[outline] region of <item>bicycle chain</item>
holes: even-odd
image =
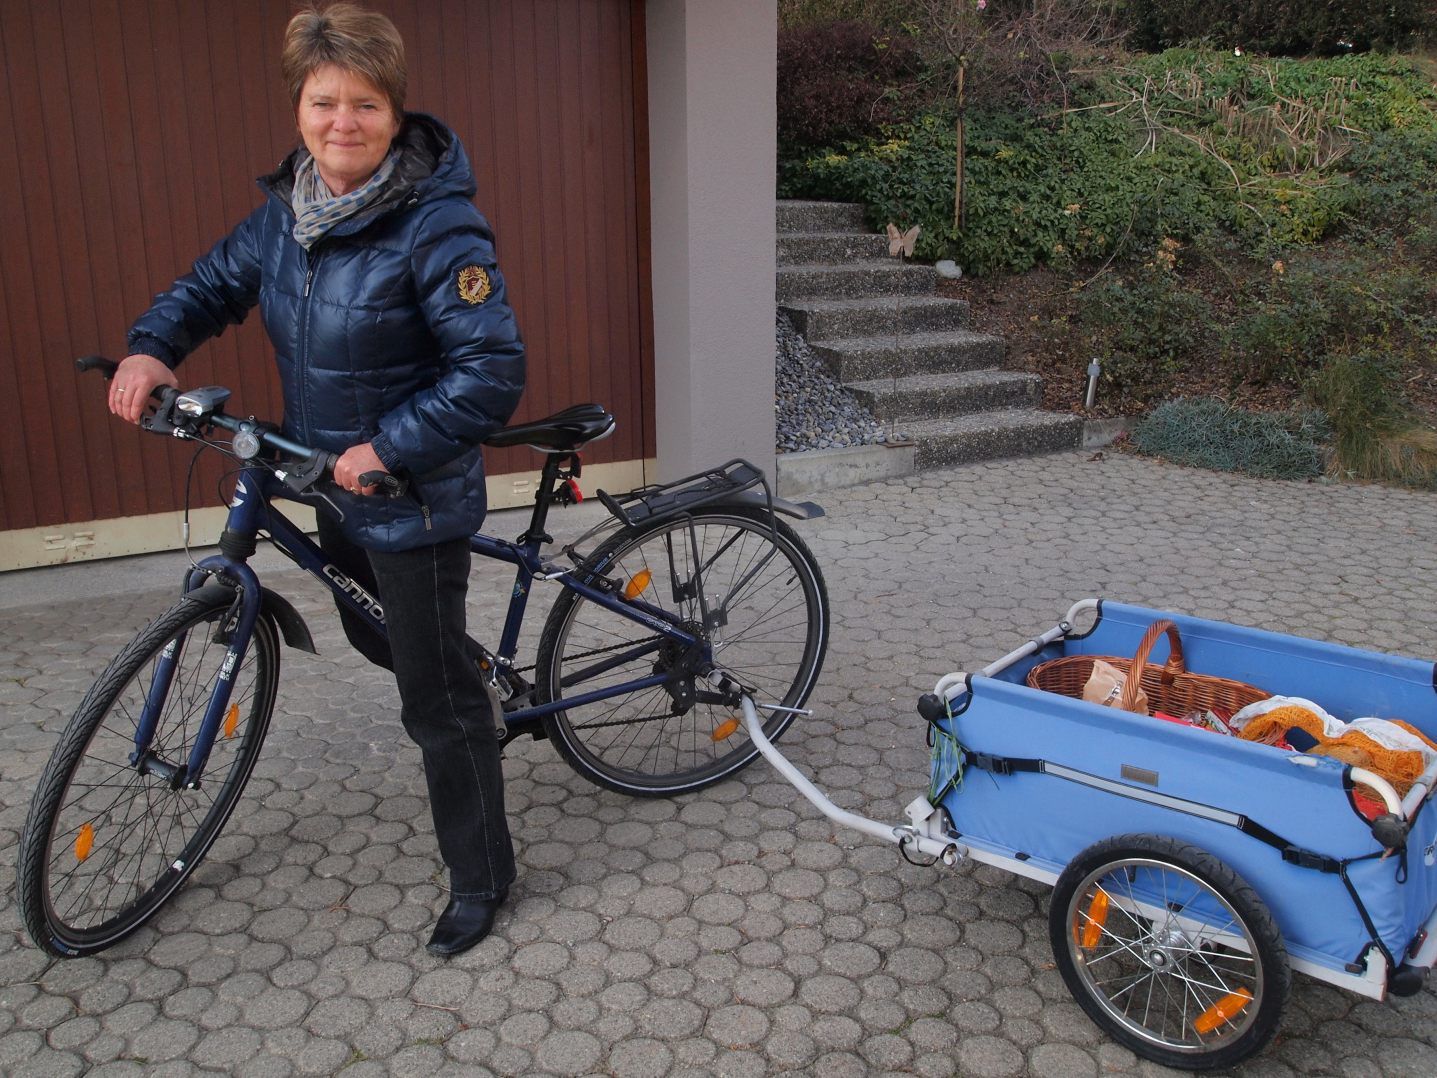
[[[579,653],[572,655],[571,659],[583,659],[632,647],[647,642],[646,640],[629,640],[605,647]],[[522,674],[537,669],[537,663],[520,668],[509,668],[515,673]],[[660,637],[656,634],[647,639],[656,641]]]

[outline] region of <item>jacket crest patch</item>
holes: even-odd
[[[468,303],[475,305],[483,303],[492,292],[492,285],[489,277],[484,269],[477,265],[469,265],[459,272],[457,284],[459,296]]]

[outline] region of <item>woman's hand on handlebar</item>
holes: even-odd
[[[138,424],[150,400],[150,393],[161,384],[178,390],[178,379],[166,365],[154,357],[143,354],[132,354],[118,364],[111,382],[108,400],[109,411],[125,421]]]
[[[350,447],[337,460],[333,469],[334,483],[353,494],[373,495],[378,489],[376,485],[360,486],[360,479],[365,473],[378,472],[387,474],[388,470],[374,451],[370,442]]]

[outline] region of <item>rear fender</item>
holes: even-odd
[[[823,508],[813,501],[798,503],[774,496],[772,500],[772,507],[775,512],[797,519],[814,519],[825,515]],[[725,497],[721,504],[744,506],[760,510],[766,510],[770,502],[763,491],[758,489],[750,489]]]

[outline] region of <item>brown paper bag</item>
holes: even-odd
[[[1083,691],[1082,699],[1104,706],[1119,707],[1126,678],[1124,673],[1105,661],[1099,659],[1094,661],[1092,671]],[[1149,713],[1148,700],[1145,693],[1139,688],[1134,705],[1130,710],[1145,715]]]

